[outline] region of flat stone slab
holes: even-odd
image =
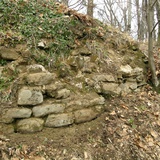
[[[14,122],[12,121],[16,118],[29,118],[30,117],[32,112],[31,109],[25,108],[12,108],[8,110],[2,118],[2,121],[5,123],[9,123]]]
[[[108,95],[119,95],[121,93],[121,89],[118,84],[114,83],[103,83],[102,86],[102,93]]]
[[[55,78],[55,74],[52,74],[48,72],[49,73],[45,73],[41,72],[43,73],[35,73],[29,74],[26,78],[26,80],[28,84],[37,85],[46,85],[51,83]]]
[[[64,114],[60,114],[54,115],[56,114],[49,115],[46,121],[45,126],[48,127],[59,127],[66,126],[70,125],[74,123],[74,118],[72,113],[62,113]]]
[[[43,96],[41,91],[37,91],[28,89],[21,89],[18,94],[18,105],[34,105],[41,104],[43,101]]]
[[[18,121],[16,125],[17,131],[23,133],[32,133],[40,131],[43,129],[44,120],[39,118],[29,118],[27,119],[23,119]]]
[[[92,79],[96,82],[116,82],[115,78],[111,75],[106,74],[102,73],[104,74],[97,74],[93,75]]]
[[[41,105],[33,107],[32,112],[33,110],[33,115],[36,117],[41,117],[49,114],[56,113],[62,113],[64,111],[65,107],[65,105],[63,104],[44,104],[42,105]]]
[[[73,101],[68,101],[70,102],[66,103],[66,110],[67,112],[71,112],[77,110],[84,109],[82,108],[87,108],[99,105],[104,105],[105,101],[105,98],[101,96],[100,97],[97,93],[93,92],[90,92],[92,93],[88,93],[84,95],[75,95],[75,97],[71,100]]]

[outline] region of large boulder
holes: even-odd
[[[18,105],[34,105],[41,104],[43,101],[43,96],[41,91],[39,91],[22,88],[19,92],[18,95]]]
[[[29,118],[27,119],[23,119],[18,121],[16,125],[17,131],[23,133],[32,133],[40,131],[43,129],[44,120],[39,118]]]
[[[74,117],[72,113],[65,113],[61,114],[56,114],[58,115],[53,114],[49,115],[46,121],[45,126],[48,127],[59,127],[66,126],[70,125],[74,123]]]
[[[49,114],[56,113],[62,113],[64,111],[65,107],[65,105],[63,104],[45,104],[41,105],[33,107],[32,111],[33,109],[33,115],[36,117],[41,117]]]

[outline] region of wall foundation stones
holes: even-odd
[[[24,65],[21,70],[19,81],[17,85],[18,94],[17,99],[17,104],[12,108],[7,108],[3,113],[0,120],[3,124],[13,124],[15,131],[23,133],[30,133],[42,131],[44,127],[60,127],[87,122],[97,118],[100,114],[104,112],[104,107],[107,97],[124,95],[138,90],[144,83],[143,69],[138,67],[133,68],[129,65],[121,65],[119,70],[116,70],[116,73],[106,72],[101,68],[105,68],[107,64],[100,66],[102,59],[94,52],[94,48],[85,46],[72,52],[66,61],[49,72],[44,66],[38,64],[28,65]],[[9,50],[3,48],[0,52],[0,57],[4,58],[7,60],[14,60],[19,64],[16,60],[19,58],[19,54],[15,51],[8,54]],[[0,77],[3,73],[3,66],[0,69]],[[16,66],[12,68],[16,69]]]
[[[30,117],[32,112],[31,109],[25,108],[12,108],[10,109],[6,112],[2,118],[2,121],[5,123],[9,123],[14,122],[12,121],[16,118],[29,118]]]
[[[41,91],[37,91],[28,89],[21,89],[18,94],[18,105],[34,105],[41,104],[43,101],[43,96]]]
[[[74,117],[72,113],[62,113],[64,114],[60,114],[54,115],[56,114],[49,115],[46,121],[45,126],[50,127],[59,127],[66,126],[70,125],[74,123]]]
[[[43,129],[44,121],[43,119],[35,118],[30,118],[26,119],[23,119],[18,121],[16,125],[17,131],[23,133],[32,133],[40,131]]]
[[[98,116],[98,115],[99,114],[91,109],[81,109],[83,110],[78,110],[74,112],[75,119],[75,123],[81,123],[93,120],[94,119]]]
[[[65,105],[63,104],[44,104],[42,105],[41,105],[33,107],[32,112],[33,110],[33,115],[36,117],[41,117],[45,116],[49,114],[56,113],[63,113],[65,108]]]

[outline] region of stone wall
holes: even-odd
[[[98,53],[91,52],[88,48],[85,47],[78,50],[74,50],[63,65],[56,70],[50,71],[40,64],[33,64],[31,65],[24,63],[23,53],[18,55],[17,50],[12,49],[11,51],[3,48],[0,53],[1,58],[12,61],[8,65],[0,68],[0,73],[3,77],[3,69],[17,69],[19,74],[15,81],[17,88],[16,93],[16,105],[3,109],[0,114],[0,122],[7,124],[14,124],[14,129],[16,132],[29,133],[40,131],[45,127],[60,127],[87,122],[97,118],[104,110],[105,102],[109,96],[115,95],[122,96],[133,91],[138,91],[140,86],[144,85],[144,80],[143,69],[138,67],[133,68],[129,65],[121,65],[116,73],[106,72],[101,71],[101,67],[99,63],[103,64],[105,60],[101,60],[99,56],[94,56]],[[14,86],[11,90],[15,90]]]

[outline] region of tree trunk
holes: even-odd
[[[145,37],[147,31],[146,26],[146,14],[145,1],[143,0],[142,3],[142,7],[141,16],[141,20],[140,31],[139,40],[142,41],[146,38],[148,37]]]
[[[148,35],[149,33],[148,42],[148,57],[149,65],[151,72],[152,78],[152,82],[155,88],[157,88],[159,84],[159,83],[156,73],[156,69],[154,60],[153,51],[153,30],[152,32],[153,26],[153,18],[152,20],[153,11],[152,0],[148,0],[149,4],[148,2],[148,8],[147,12],[148,18]]]
[[[154,14],[155,4],[152,9],[152,20],[153,28],[155,25],[155,15]],[[156,30],[154,28],[152,35],[153,40],[156,41]],[[152,0],[151,3],[153,4],[154,1]],[[157,4],[157,3],[156,2],[156,4]]]
[[[127,15],[127,7],[124,7],[123,12],[124,23],[125,27],[124,25],[124,31],[127,31],[128,30],[128,26]]]
[[[132,15],[132,0],[128,0],[127,4],[128,10],[128,21],[127,30],[130,34],[131,31],[131,27]]]
[[[160,1],[158,0],[156,4],[156,10],[157,20],[159,21],[158,26],[158,30],[157,41],[157,45],[160,46]]]
[[[87,15],[88,15],[93,18],[93,11],[94,5],[93,0],[88,0],[87,11]]]
[[[139,0],[136,0],[136,5],[137,19],[137,27],[138,25],[137,33],[138,37],[137,35],[138,40],[140,40],[140,23],[141,25],[140,18],[140,9]]]

